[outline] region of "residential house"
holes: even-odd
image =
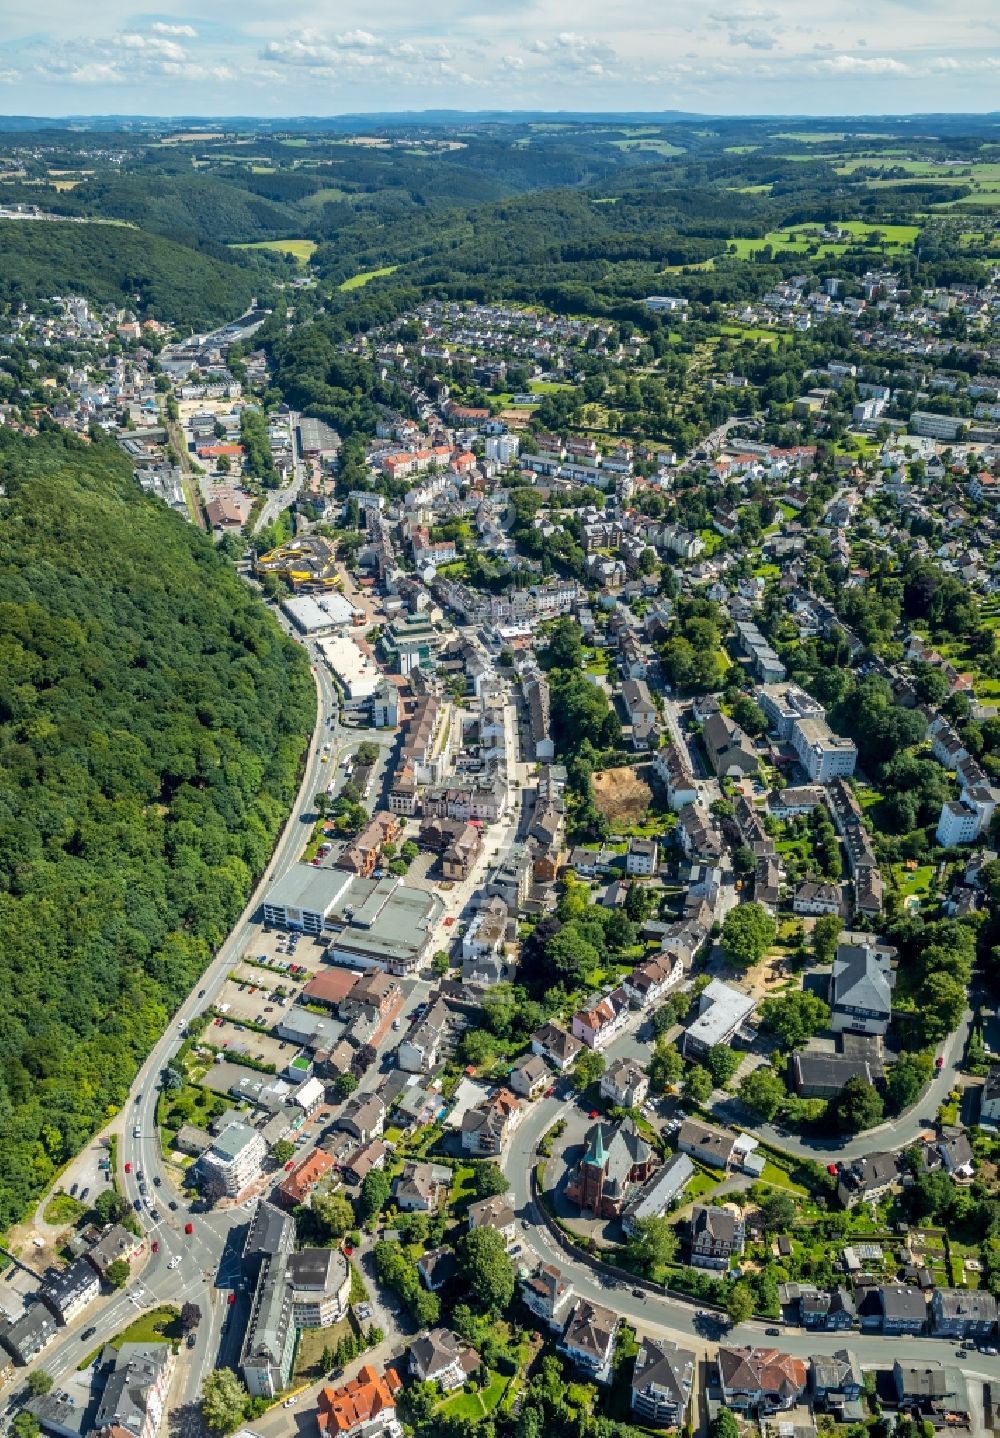
[[[379,1138],[375,1138],[359,1147],[350,1157],[344,1167],[343,1172],[348,1181],[360,1185],[369,1172],[383,1169],[386,1163],[387,1151],[385,1143]]]
[[[448,1012],[445,1004],[439,1001],[432,1004],[419,1023],[412,1027],[400,1042],[396,1051],[397,1068],[409,1073],[430,1073],[437,1065],[445,1035]]]
[[[830,980],[829,997],[831,1012],[830,1026],[835,1033],[850,1032],[885,1036],[891,1020],[893,976],[889,954],[866,942],[856,943],[841,943],[838,947]]]
[[[65,1269],[49,1275],[41,1290],[40,1297],[55,1316],[60,1325],[66,1325],[100,1295],[100,1280],[94,1267],[81,1256]]]
[[[564,1277],[554,1265],[541,1265],[532,1272],[522,1277],[519,1285],[522,1300],[528,1308],[550,1328],[559,1329],[564,1325],[569,1308],[575,1297],[571,1281]]]
[[[629,1013],[630,1005],[628,995],[620,988],[598,1000],[592,1007],[579,1010],[572,1016],[572,1035],[592,1050],[600,1050],[615,1038],[625,1027]]]
[[[130,1264],[142,1251],[144,1240],[123,1227],[116,1224],[106,1229],[99,1239],[90,1247],[85,1256],[103,1280],[111,1263],[122,1260]]]
[[[644,750],[654,746],[656,729],[657,713],[647,683],[641,679],[624,679],[621,688],[622,699],[632,731],[632,744],[635,749]]]
[[[955,1340],[980,1339],[992,1336],[996,1331],[1000,1312],[996,1298],[985,1289],[975,1290],[936,1288],[930,1298],[930,1322],[932,1336]]]
[[[680,983],[684,974],[684,962],[675,955],[664,951],[634,967],[623,980],[621,986],[633,1006],[641,1010],[647,1010],[658,1004],[664,996]]]
[[[389,1428],[395,1433],[396,1415],[395,1401],[402,1384],[395,1370],[390,1367],[382,1375],[370,1364],[366,1363],[351,1381],[339,1388],[324,1387],[318,1395],[316,1421],[321,1438],[376,1438]]]
[[[332,1171],[334,1162],[330,1154],[317,1147],[290,1171],[279,1186],[277,1198],[290,1209],[308,1203],[314,1190],[320,1181]]]
[[[714,862],[721,858],[723,851],[723,839],[718,826],[711,814],[690,803],[682,807],[678,815],[675,834],[687,859]]]
[[[857,1319],[857,1310],[853,1297],[847,1289],[839,1288],[832,1291],[824,1290],[803,1294],[799,1301],[799,1320],[803,1327],[811,1329],[822,1329],[828,1331],[845,1331],[853,1327]]]
[[[486,1197],[470,1204],[467,1213],[470,1232],[478,1228],[489,1227],[499,1232],[508,1246],[514,1241],[517,1228],[516,1216],[511,1203],[511,1197],[509,1193]]]
[[[864,1385],[862,1369],[855,1355],[849,1349],[839,1349],[831,1355],[815,1356],[810,1359],[810,1397],[817,1410],[832,1414],[839,1422],[864,1422],[864,1410],[860,1400]]]
[[[695,1204],[692,1210],[690,1225],[690,1261],[693,1266],[724,1271],[728,1270],[732,1259],[742,1252],[745,1240],[745,1226],[738,1212],[727,1207],[718,1207]]]
[[[725,1406],[749,1416],[762,1417],[794,1407],[806,1392],[808,1375],[805,1362],[773,1348],[742,1348],[719,1346],[717,1361],[720,1389]]]
[[[462,1342],[453,1331],[443,1328],[437,1328],[419,1335],[410,1346],[409,1369],[412,1376],[419,1381],[437,1382],[445,1393],[462,1386],[473,1372],[481,1366],[481,1360],[477,1352]]]
[[[347,1103],[336,1121],[335,1127],[342,1129],[351,1134],[362,1143],[368,1143],[383,1133],[385,1118],[385,1107],[377,1094],[353,1095]]]
[[[674,740],[669,740],[653,755],[653,771],[665,787],[669,808],[678,813],[685,805],[697,803],[698,791],[687,755]]]
[[[648,877],[656,874],[659,858],[659,847],[656,839],[644,839],[632,837],[629,840],[626,858],[626,872],[631,877]]]
[[[710,1167],[726,1171],[733,1164],[735,1152],[736,1138],[734,1134],[699,1120],[685,1119],[678,1133],[678,1147],[681,1152]]]
[[[611,1381],[615,1344],[619,1322],[618,1316],[610,1309],[586,1299],[578,1298],[569,1315],[561,1339],[557,1344],[557,1349],[590,1378],[602,1385]]]
[[[639,1108],[645,1100],[649,1087],[649,1081],[642,1067],[633,1060],[622,1057],[613,1061],[601,1076],[600,1083],[600,1093],[612,1103],[625,1108]]]
[[[544,1058],[560,1072],[566,1072],[574,1063],[582,1048],[582,1044],[580,1040],[551,1022],[547,1022],[531,1036],[531,1050]]]
[[[991,1124],[1000,1123],[1000,1066],[995,1066],[990,1068],[981,1092],[980,1109],[980,1119]]]
[[[792,907],[794,912],[802,915],[817,916],[827,914],[840,915],[842,908],[842,890],[838,883],[808,880],[798,886],[793,897]]]
[[[861,1158],[837,1164],[838,1199],[845,1208],[851,1208],[862,1202],[876,1202],[888,1192],[899,1184],[899,1173],[895,1155],[890,1153],[872,1153]]]
[[[507,1088],[499,1088],[478,1106],[464,1114],[462,1120],[462,1150],[479,1157],[497,1157],[502,1155],[510,1136],[523,1116],[523,1108],[520,1100]]]
[[[40,1353],[55,1336],[57,1331],[57,1321],[55,1316],[45,1304],[39,1302],[29,1305],[17,1320],[0,1323],[0,1344],[19,1365],[27,1365]]]
[[[919,1421],[927,1420],[937,1432],[973,1431],[973,1415],[965,1376],[957,1366],[943,1365],[934,1360],[922,1359],[916,1362],[895,1361],[893,1368],[893,1384],[898,1412]]]
[[[538,1097],[550,1085],[552,1077],[551,1072],[544,1060],[537,1054],[529,1053],[524,1055],[515,1062],[508,1077],[508,1086],[518,1096],[532,1100]]]
[[[881,1330],[888,1334],[919,1334],[925,1331],[927,1320],[927,1297],[920,1289],[900,1284],[882,1285],[879,1291],[879,1304],[881,1312]]]
[[[642,1423],[665,1427],[679,1427],[684,1423],[691,1400],[696,1370],[696,1355],[667,1340],[643,1336],[640,1341],[632,1375],[630,1407]]]
[[[454,1250],[447,1245],[426,1251],[417,1262],[417,1270],[426,1288],[432,1292],[438,1292],[458,1276],[458,1265]]]
[[[451,1170],[444,1166],[422,1161],[406,1160],[403,1165],[403,1172],[394,1179],[392,1191],[397,1207],[402,1211],[436,1213],[442,1208],[448,1198],[452,1175]]]
[[[161,1422],[175,1364],[174,1354],[169,1344],[147,1344],[126,1342],[122,1344],[115,1354],[93,1417],[93,1431],[105,1438],[155,1438]]]

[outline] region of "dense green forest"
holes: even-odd
[[[20,1217],[59,1167],[124,1098],[139,1063],[235,919],[256,876],[262,872],[291,799],[316,704],[307,661],[205,537],[135,487],[127,461],[110,442],[89,445],[49,432],[29,441],[0,430],[0,907],[5,993],[0,1059],[0,1229]]]
[[[191,250],[182,244],[123,225],[88,223],[47,223],[18,220],[0,222],[0,305],[23,300],[30,303],[55,294],[81,294],[98,303],[132,304],[144,317],[160,318],[197,329],[206,329],[242,313],[267,280],[253,269]]]

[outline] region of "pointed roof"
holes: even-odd
[[[606,1164],[606,1152],[603,1139],[603,1128],[601,1124],[597,1124],[592,1132],[592,1137],[584,1161],[593,1166],[603,1170]]]

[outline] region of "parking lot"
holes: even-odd
[[[233,1023],[225,1020],[217,1021],[206,1031],[205,1040],[212,1045],[234,1055],[243,1055],[260,1062],[274,1064],[277,1071],[281,1071],[297,1050],[295,1045],[239,1027]]]
[[[258,981],[243,985],[231,979],[227,981],[220,991],[214,1006],[218,1013],[231,1020],[262,1024],[269,1027],[278,1021],[283,1013],[287,1011],[300,989],[300,984],[280,983],[288,996],[284,1001],[274,995],[274,986],[260,983],[260,979],[267,977],[257,969]]]
[[[274,969],[277,982],[282,982],[282,976],[286,975],[292,963],[308,970],[308,977],[312,977],[320,967],[328,941],[313,936],[291,934],[285,931],[260,927],[254,931],[247,945],[244,957]],[[268,983],[267,975],[261,973],[261,982]]]

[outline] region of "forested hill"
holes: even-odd
[[[242,312],[267,278],[249,269],[128,226],[103,223],[15,220],[0,223],[0,305],[22,299],[29,303],[54,294],[82,294],[96,303],[133,304],[144,317],[157,318],[198,329],[208,329]]]
[[[308,662],[205,537],[135,487],[128,464],[111,443],[89,446],[55,433],[28,440],[0,430],[0,967],[4,993],[0,1048],[0,1230],[19,1217],[60,1166],[125,1097],[138,1064],[239,913],[293,798],[316,703]]]

